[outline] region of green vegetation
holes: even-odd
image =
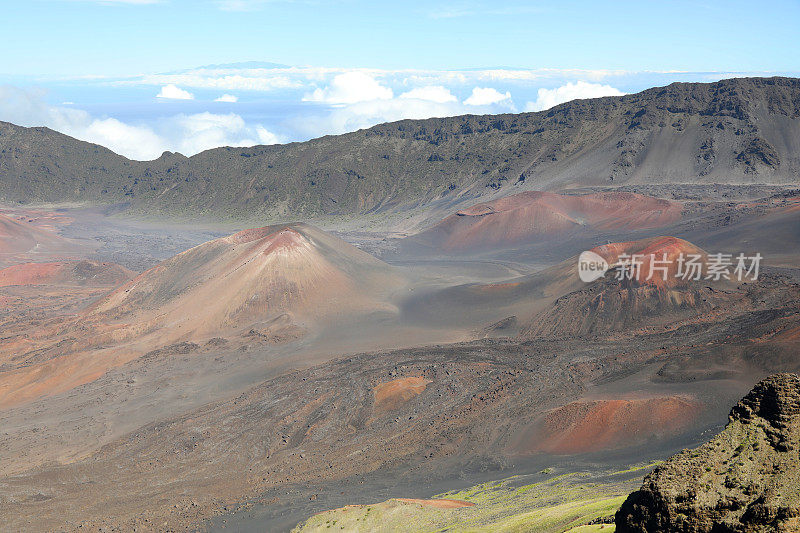
[[[642,476],[656,465],[652,463],[614,472],[582,472],[553,474],[554,469],[546,469],[536,476],[540,481],[527,484],[520,484],[535,476],[516,476],[499,481],[489,482],[458,491],[452,491],[436,495],[433,499],[460,500],[474,505],[469,507],[445,508],[394,499],[371,505],[354,505],[321,513],[310,518],[296,528],[296,532],[308,532],[342,530],[347,531],[406,531],[433,532],[444,531],[457,526],[459,531],[482,531],[503,532],[532,531],[561,533],[610,532],[615,531],[612,524],[589,524],[613,516],[628,494],[640,484]]]
[[[671,457],[647,478],[641,488],[622,505],[618,516],[621,528],[627,531],[718,531],[800,531],[800,520],[796,512],[800,505],[800,459],[796,450],[800,447],[800,377],[796,374],[776,374],[759,382],[747,396],[733,407],[728,425],[708,442],[693,450],[685,450]]]

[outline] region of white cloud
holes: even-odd
[[[400,95],[400,98],[407,99],[415,99],[441,103],[456,102],[457,98],[448,89],[443,86],[427,86],[413,89]]]
[[[0,119],[24,126],[45,126],[82,140],[99,144],[128,157],[140,160],[154,159],[167,150],[192,155],[204,150],[221,146],[248,146],[282,142],[282,138],[260,125],[250,126],[237,114],[215,114],[207,112],[189,115],[181,114],[163,118],[150,125],[129,124],[111,117],[97,118],[83,110],[49,105],[44,101],[44,93],[39,90],[25,90],[9,86],[0,86]]]
[[[565,85],[552,89],[539,89],[537,100],[526,103],[526,111],[539,111],[548,109],[562,103],[578,99],[595,98],[607,96],[620,96],[626,94],[621,91],[609,85],[604,85],[580,81],[575,83],[569,82]]]
[[[510,92],[501,93],[493,88],[488,88],[474,87],[472,93],[464,102],[464,104],[474,106],[486,106],[511,101],[511,96]]]
[[[443,117],[480,112],[491,113],[506,112],[513,109],[513,103],[509,92],[501,93],[496,90],[476,87],[469,98],[461,104],[446,86],[428,85],[408,90],[397,97],[392,97],[391,89],[380,85],[370,76],[359,76],[361,92],[353,95],[343,89],[352,86],[348,83],[341,83],[343,74],[335,77],[340,83],[334,83],[317,93],[313,98],[307,95],[305,100],[326,101],[331,105],[329,112],[323,115],[299,117],[289,121],[289,125],[304,137],[316,137],[321,135],[346,133],[373,126],[377,124],[405,119],[422,119],[436,117]],[[346,81],[356,81],[355,76],[348,76]],[[371,87],[371,91],[365,91],[363,87]]]
[[[405,119],[419,119],[424,118],[452,116],[465,113],[463,106],[457,103],[438,103],[427,100],[395,98],[390,100],[375,100],[340,106],[332,108],[329,114],[320,116],[306,117],[296,120],[295,127],[306,136],[313,137],[328,134],[341,134],[373,126],[377,124]]]
[[[622,76],[630,73],[623,70],[597,70],[563,69],[548,68],[536,69],[501,69],[490,69],[473,71],[474,77],[480,80],[487,80],[499,82],[531,82],[543,79],[557,79],[567,81],[571,79],[576,80],[587,80],[599,81],[609,77]]]
[[[221,146],[252,146],[260,143],[258,132],[247,127],[246,122],[237,114],[216,114],[208,112],[189,115],[177,115],[167,120],[163,128],[172,141],[175,150],[188,155],[198,153],[204,150]]]
[[[279,144],[284,142],[281,137],[269,131],[264,127],[259,125],[255,128],[259,143],[260,144],[266,145]]]
[[[393,98],[393,92],[391,88],[381,85],[373,76],[361,71],[352,71],[336,75],[327,87],[315,89],[311,94],[307,94],[302,100],[306,101],[321,102],[332,104],[351,104],[376,100],[388,100]]]
[[[278,89],[288,89],[301,88],[305,86],[302,80],[293,79],[288,75],[276,72],[271,69],[244,69],[235,73],[222,74],[200,70],[185,73],[173,74],[163,74],[147,75],[136,79],[115,83],[122,85],[138,84],[153,85],[179,85],[196,88],[202,88],[226,90],[239,90],[270,91]]]
[[[190,100],[194,99],[194,95],[187,91],[180,88],[173,84],[169,84],[162,87],[160,92],[156,96],[157,98],[170,99]]]
[[[63,132],[76,138],[104,146],[115,152],[135,159],[144,160],[154,159],[167,149],[165,141],[149,128],[144,126],[135,126],[124,123],[114,118],[92,119],[87,113],[84,120],[74,122],[63,128]]]
[[[27,90],[17,95],[14,106],[0,101],[0,119],[23,125],[45,125],[78,138],[107,146],[117,152],[136,159],[151,159],[167,149],[190,155],[204,149],[225,145],[238,146],[302,140],[328,134],[344,133],[386,122],[404,119],[417,119],[475,113],[516,112],[511,92],[522,101],[528,101],[527,109],[542,109],[570,99],[623,93],[611,86],[621,73],[549,69],[529,70],[504,68],[462,71],[350,69],[307,66],[296,67],[250,62],[241,64],[215,65],[168,73],[88,82],[117,91],[130,86],[152,86],[150,94],[158,93],[159,99],[194,98],[195,87],[202,97],[198,105],[206,105],[205,113],[160,116],[167,107],[150,100],[151,108],[142,114],[141,120],[122,121],[108,116],[93,116],[73,105],[45,105],[44,93]],[[216,114],[212,112],[225,107],[212,104],[207,100],[232,103],[242,96],[239,91],[283,91],[275,100],[264,99],[264,106],[280,106],[278,113],[255,111],[249,106],[238,106],[236,114]],[[284,102],[302,100],[316,105],[285,106]],[[274,133],[272,124],[280,129],[281,135]],[[556,89],[538,89],[545,84]],[[469,93],[459,101],[462,91]]]

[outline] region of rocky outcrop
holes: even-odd
[[[746,145],[742,151],[737,154],[736,160],[745,167],[745,172],[752,173],[757,173],[759,165],[774,168],[780,166],[780,157],[772,146],[766,140],[759,138],[754,138]]]
[[[640,490],[631,494],[616,515],[617,532],[715,532],[800,531],[800,375],[787,373],[774,375],[762,381],[732,409],[726,428],[709,442],[694,450],[685,450],[669,459],[646,478]]]

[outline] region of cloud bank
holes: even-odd
[[[511,102],[511,96],[510,92],[501,93],[493,88],[486,88],[476,87],[472,90],[472,94],[463,102],[467,105],[474,106],[484,106],[506,102]]]
[[[21,90],[27,96],[6,97],[0,104],[0,119],[23,125],[45,125],[81,139],[108,146],[119,153],[138,159],[152,159],[167,150],[190,154],[217,146],[302,141],[328,134],[342,134],[389,121],[473,114],[488,114],[543,110],[568,100],[625,94],[621,89],[632,90],[688,78],[686,73],[634,73],[605,70],[489,68],[472,70],[374,69],[282,65],[252,60],[245,63],[220,64],[177,71],[120,78],[91,77],[42,81],[49,86],[49,93]],[[107,101],[125,103],[104,105],[96,113],[90,95],[110,95]],[[698,81],[712,81],[724,76],[697,72]],[[137,115],[130,119],[131,103],[135,103]]]
[[[513,109],[510,92],[502,93],[492,88],[474,87],[470,96],[463,102],[448,88],[442,85],[423,85],[409,89],[396,96],[394,90],[380,80],[381,73],[371,73],[367,71],[355,71],[335,74],[329,83],[304,95],[302,101],[319,105],[319,112],[289,121],[291,128],[307,138],[328,134],[341,134],[373,126],[377,124],[405,119],[421,119],[435,117],[444,117],[477,112],[492,113]]]
[[[607,96],[620,96],[626,94],[621,91],[609,85],[602,85],[583,81],[579,81],[574,83],[570,82],[560,87],[553,89],[538,89],[538,99],[526,104],[526,111],[539,111],[551,108],[559,104],[578,99],[596,98]]]
[[[419,87],[442,86],[453,92],[457,88],[471,89],[476,86],[484,87],[488,84],[512,85],[516,87],[545,88],[557,87],[567,82],[586,81],[595,83],[632,76],[632,72],[614,70],[546,69],[524,69],[496,68],[472,70],[440,70],[402,69],[398,70],[304,66],[297,67],[264,63],[253,62],[237,64],[214,65],[167,73],[150,74],[111,81],[114,85],[151,85],[160,87],[168,85],[192,89],[216,89],[226,91],[258,91],[267,92],[297,89],[311,98],[323,101],[335,94],[337,88],[349,93],[361,82],[370,83],[370,80],[380,80],[373,90],[392,89],[396,92],[404,92]],[[673,78],[680,73],[669,73]],[[509,87],[503,87],[500,91],[506,91]],[[335,81],[341,74],[345,76]],[[321,91],[314,96],[317,89]]]
[[[384,86],[372,76],[364,72],[352,71],[335,76],[329,85],[323,88],[318,88],[303,98],[304,101],[317,102],[322,102],[330,104],[351,104],[376,100],[388,100],[393,98],[393,92],[391,88]]]
[[[261,125],[248,125],[242,117],[236,114],[217,114],[206,112],[191,114],[181,114],[160,118],[151,124],[130,124],[111,117],[95,117],[84,110],[46,104],[44,92],[39,90],[26,90],[9,86],[0,86],[0,119],[24,126],[46,126],[81,140],[99,144],[132,159],[149,160],[156,158],[166,150],[192,155],[204,150],[221,146],[248,146],[283,142],[282,138]]]

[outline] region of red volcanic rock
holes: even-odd
[[[0,253],[6,254],[13,253],[26,252],[36,245],[36,241],[35,236],[37,232],[36,228],[24,224],[4,215],[0,215]]]
[[[631,230],[661,227],[677,221],[681,217],[682,206],[678,203],[633,193],[619,192],[597,193],[577,196],[563,195],[547,192],[526,192],[489,202],[474,205],[448,217],[434,227],[420,234],[419,238],[448,251],[455,251],[506,246],[535,241],[544,237],[584,229],[597,231],[619,229]]]
[[[119,285],[131,279],[135,273],[119,265],[112,263],[101,263],[85,260],[45,263],[29,263],[16,265],[0,270],[0,287],[16,285],[73,285],[102,287],[106,286],[110,287]]]
[[[230,236],[225,238],[225,241],[233,243],[246,243],[258,240],[268,236],[272,233],[274,233],[274,227],[266,226],[266,227],[247,229],[238,232]]]
[[[633,271],[632,279],[641,284],[648,284],[656,286],[672,286],[686,282],[682,278],[677,276],[681,256],[686,260],[691,256],[699,256],[699,262],[704,265],[707,260],[707,253],[703,250],[689,242],[675,237],[665,236],[635,241],[605,244],[591,250],[604,258],[611,267],[618,266],[623,263],[626,256],[628,260],[635,255],[640,266]],[[663,266],[667,271],[657,270]]]
[[[14,265],[10,267],[0,270],[0,287],[19,285],[34,285],[49,284],[60,278],[64,267],[64,263],[25,263],[27,264]]]
[[[424,392],[431,380],[420,377],[406,377],[379,384],[373,388],[375,406],[375,410],[379,412],[394,409],[398,407],[412,398]]]
[[[701,406],[692,399],[676,396],[644,399],[622,399],[573,402],[552,411],[543,418],[536,450],[559,454],[584,453],[625,447],[642,443],[651,438],[657,437],[661,438],[677,435],[694,421]]]

